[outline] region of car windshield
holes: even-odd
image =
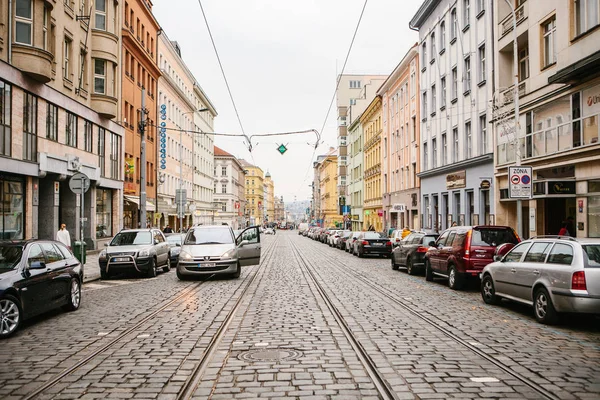
[[[184,244],[189,245],[221,244],[229,244],[233,243],[233,239],[230,228],[212,228],[210,229],[204,228],[202,229],[195,229],[189,232],[186,237]]]
[[[495,247],[501,244],[508,243],[517,244],[519,242],[512,229],[474,229],[472,234],[471,243],[472,246],[491,246]]]
[[[427,246],[429,245],[429,243],[433,241],[434,242],[436,241],[438,236],[436,235],[427,235],[425,236],[424,236],[422,241],[419,243],[421,243]]]
[[[581,245],[584,250],[588,258],[588,266],[593,267],[600,267],[600,244],[589,244],[585,245]]]
[[[167,242],[170,244],[182,244],[183,240],[183,235],[170,235],[166,237]]]
[[[364,235],[364,239],[379,239],[384,238],[386,237],[382,234],[378,232],[366,232]]]
[[[0,272],[15,269],[19,262],[20,262],[23,250],[23,246],[9,245],[0,246]]]
[[[110,244],[112,246],[143,245],[152,244],[152,237],[151,232],[147,231],[130,231],[128,232],[121,232],[116,235],[113,239]]]
[[[344,238],[348,238],[352,236],[352,232],[345,232],[343,235]]]

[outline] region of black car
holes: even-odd
[[[359,257],[372,254],[388,257],[391,255],[392,249],[392,244],[389,238],[385,235],[383,233],[371,231],[364,232],[362,231],[354,243],[353,253]]]
[[[337,242],[336,247],[341,250],[345,250],[346,248],[346,244],[347,240],[351,238],[353,233],[352,231],[344,231],[342,235],[339,238]]]
[[[50,240],[30,240],[26,241],[0,241],[0,338],[5,338],[13,334],[19,327],[22,321],[55,308],[62,307],[68,311],[74,311],[80,307],[81,299],[81,287],[83,280],[83,270],[81,264],[69,249],[61,243]]]
[[[430,242],[437,240],[439,234],[428,234],[424,232],[416,232],[410,234],[395,245],[392,252],[391,263],[392,269],[397,270],[401,267],[406,268],[407,272],[411,275],[424,270],[425,261],[424,257],[429,247]]]

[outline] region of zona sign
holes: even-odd
[[[532,181],[531,183],[532,170],[532,166],[511,166],[508,170],[508,176],[510,177],[509,186],[509,197],[515,199],[530,199],[532,194]]]

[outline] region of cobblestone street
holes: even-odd
[[[26,322],[15,335],[3,341],[0,350],[0,399],[103,399],[107,398],[178,399],[298,398],[303,399],[467,399],[490,398],[539,399],[600,399],[600,321],[596,318],[570,317],[555,327],[536,323],[530,308],[506,302],[499,306],[485,306],[475,284],[463,291],[451,291],[445,281],[425,282],[425,278],[391,270],[389,258],[359,258],[290,232],[280,231],[275,236],[263,236],[261,265],[243,268],[240,279],[213,278],[195,281],[179,281],[173,271],[148,279],[127,276],[85,283],[81,308],[75,313],[53,312]]]

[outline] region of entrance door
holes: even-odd
[[[556,235],[560,231],[562,223],[568,219],[568,217],[573,217],[573,221],[567,228],[570,234],[574,237],[577,235],[575,223],[576,213],[576,198],[547,198],[544,200],[545,204],[545,233],[549,235]]]

